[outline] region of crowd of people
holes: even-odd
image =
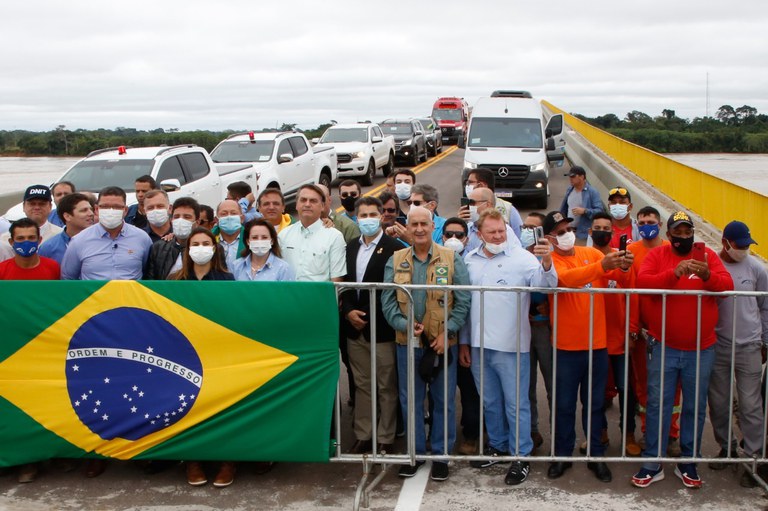
[[[12,223],[0,239],[0,279],[320,281],[448,286],[437,290],[391,288],[376,291],[375,306],[369,291],[347,288],[340,295],[340,349],[349,377],[355,441],[349,453],[393,452],[399,425],[408,415],[408,349],[415,356],[415,409],[416,455],[434,454],[430,478],[440,482],[449,478],[449,454],[487,455],[470,465],[479,469],[509,462],[504,483],[517,486],[531,473],[527,457],[542,447],[545,421],[539,421],[536,391],[540,374],[554,423],[554,457],[571,457],[576,447],[576,411],[581,400],[581,424],[588,439],[578,447],[594,459],[586,465],[599,481],[610,482],[613,474],[602,458],[610,439],[606,409],[618,394],[621,413],[618,429],[626,455],[647,458],[630,482],[641,489],[664,478],[664,466],[652,459],[667,456],[700,457],[707,403],[719,452],[716,457],[761,456],[765,437],[761,383],[768,342],[768,300],[763,296],[714,296],[567,292],[545,293],[542,288],[716,291],[768,292],[768,272],[749,250],[754,241],[747,225],[735,219],[724,228],[719,252],[696,241],[693,218],[683,210],[664,220],[656,208],[646,205],[634,215],[630,191],[621,186],[608,190],[607,207],[581,167],[571,167],[569,187],[559,210],[522,216],[512,204],[495,196],[494,173],[482,167],[469,171],[465,185],[466,200],[453,217],[440,217],[438,189],[416,182],[415,172],[401,168],[387,177],[387,188],[378,197],[364,196],[357,180],[341,181],[338,191],[343,213],[331,210],[331,190],[308,183],[298,190],[295,218],[286,213],[284,198],[278,189],[265,189],[256,198],[246,183],[232,183],[227,198],[213,208],[185,196],[172,202],[148,175],[135,180],[137,204],[127,208],[125,190],[108,186],[95,197],[66,182],[28,187],[24,196],[25,218]],[[702,486],[696,463],[677,463],[673,472],[688,489]],[[227,486],[235,480],[236,464],[223,460],[214,479],[214,486]],[[731,432],[731,372],[733,363],[741,444]],[[200,462],[187,461],[187,482],[206,485],[207,477]],[[558,460],[549,464],[546,477],[557,480],[573,466]],[[19,482],[34,481],[39,466],[32,464],[19,468]],[[456,389],[460,391],[462,440],[457,446]],[[481,387],[487,443],[479,446]],[[93,460],[85,470],[92,477],[104,472],[104,461]],[[413,477],[424,462],[400,467],[400,477]],[[493,291],[504,286],[539,288],[530,292]],[[741,486],[755,485],[749,471],[741,471]],[[484,286],[484,292],[455,289],[456,285]],[[374,391],[378,413],[370,414]]]

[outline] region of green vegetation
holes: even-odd
[[[677,117],[674,110],[665,109],[660,116],[652,117],[642,112],[634,111],[627,113],[623,120],[613,113],[591,118],[578,114],[573,114],[578,118],[623,139],[660,153],[698,152],[751,153],[768,153],[768,115],[758,113],[757,109],[746,105],[736,108],[729,105],[723,105],[717,111],[714,117],[698,117],[691,120]]]
[[[84,156],[93,150],[120,145],[138,147],[186,144],[194,144],[204,147],[210,152],[221,140],[238,131],[229,130],[225,131],[180,131],[176,129],[165,130],[161,128],[146,131],[123,127],[112,129],[84,130],[86,129],[69,130],[65,125],[59,125],[53,130],[45,132],[36,132],[20,130],[8,131],[0,131],[0,155],[11,156]],[[332,123],[328,123],[311,130],[303,131],[307,138],[319,137]],[[295,128],[296,124],[283,124],[278,131],[289,131]],[[268,128],[260,131],[273,131]]]

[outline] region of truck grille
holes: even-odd
[[[529,166],[523,165],[486,164],[482,166],[494,172],[497,189],[498,188],[502,188],[519,187],[525,182],[529,174]]]
[[[442,129],[441,127],[442,135],[445,136],[449,136],[454,135],[455,129],[456,128],[450,127],[443,127]]]
[[[337,162],[340,163],[348,163],[352,161],[352,157],[351,154],[345,153],[338,153],[337,156]]]

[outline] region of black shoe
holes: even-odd
[[[728,465],[727,463],[719,462],[711,462],[707,465],[711,470],[715,470],[717,471],[725,469]],[[727,450],[721,448],[719,452],[716,457],[719,458],[727,458]],[[735,455],[735,450],[733,450],[734,453]]]
[[[755,488],[757,485],[757,483],[749,470],[743,470],[739,482],[740,486],[746,488]]]
[[[531,437],[534,447],[534,449],[537,449],[543,445],[543,439],[542,435],[538,432],[532,432]]]
[[[546,476],[550,479],[556,479],[561,477],[566,471],[572,467],[572,462],[555,462],[551,463]]]
[[[490,467],[496,464],[508,463],[509,462],[496,459],[500,456],[505,456],[510,455],[506,452],[503,452],[489,446],[485,451],[485,455],[491,456],[491,459],[483,460],[476,460],[470,462],[471,467],[481,469]]]
[[[449,471],[448,464],[445,462],[433,461],[431,471],[431,479],[435,481],[443,481],[447,480],[449,475]]]
[[[505,477],[505,483],[508,485],[516,485],[520,484],[526,480],[530,470],[530,466],[528,462],[524,461],[513,461]]]
[[[412,465],[404,465],[400,467],[398,474],[399,477],[405,478],[409,478],[415,476],[418,470],[425,462],[423,461],[416,461],[415,465],[411,466]]]
[[[612,481],[612,476],[611,472],[609,468],[605,462],[589,462],[587,465],[588,469],[592,471],[599,480],[607,483]]]
[[[372,440],[356,440],[348,452],[350,454],[362,454],[371,453],[372,449]]]

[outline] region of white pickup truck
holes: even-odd
[[[313,139],[318,148],[331,147],[336,148],[339,166],[338,171],[339,177],[362,177],[363,185],[372,185],[376,170],[381,169],[384,176],[388,176],[394,169],[395,146],[394,138],[390,135],[384,136],[378,124],[368,123],[358,123],[356,124],[340,124],[329,127],[320,139]]]
[[[210,154],[222,175],[226,175],[230,166],[236,168],[245,164],[252,165],[257,181],[257,186],[253,186],[253,192],[256,196],[266,188],[277,188],[282,192],[287,202],[295,200],[299,188],[305,184],[322,184],[330,188],[337,175],[337,160],[336,151],[332,148],[312,148],[303,134],[292,131],[288,132],[251,132],[232,135],[218,144]]]
[[[62,176],[54,182],[71,181],[78,191],[87,191],[97,193],[106,186],[117,186],[126,191],[128,207],[136,202],[134,190],[135,179],[143,175],[150,175],[169,195],[171,202],[182,196],[189,196],[204,204],[215,208],[227,195],[227,185],[236,181],[245,181],[255,189],[256,183],[256,173],[250,165],[240,164],[238,168],[230,166],[224,169],[218,169],[205,149],[195,145],[168,146],[135,148],[123,146],[97,150],[92,152],[76,163]],[[5,217],[11,221],[24,216],[22,204],[18,204],[9,210]]]

